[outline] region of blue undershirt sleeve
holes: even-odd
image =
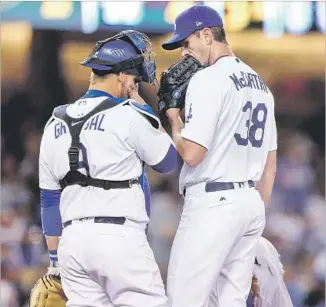
[[[174,146],[172,145],[171,144],[168,150],[168,151],[162,161],[155,165],[151,166],[154,170],[160,173],[166,173],[176,168],[177,164],[177,152]]]
[[[40,193],[41,203],[41,217],[43,233],[48,236],[61,236],[62,232],[62,222],[59,207],[60,202],[61,190],[51,190],[41,189]]]

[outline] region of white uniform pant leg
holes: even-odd
[[[249,294],[252,280],[254,262],[255,252],[255,246],[261,232],[250,236],[243,236],[232,251],[231,255],[227,259],[218,278],[216,287],[213,291],[218,292],[214,295],[217,297],[218,305],[210,305],[210,307],[224,306],[245,307],[245,303]]]
[[[253,194],[251,197],[243,199],[243,206],[250,206],[252,214],[245,233],[238,241],[230,253],[225,262],[215,285],[213,288],[210,299],[209,307],[219,307],[223,306],[238,307],[246,307],[246,301],[250,291],[252,278],[253,274],[254,260],[256,253],[256,246],[265,226],[265,211],[264,204],[256,190],[252,190]],[[248,205],[248,201],[252,203],[252,206]]]
[[[167,307],[167,301],[162,280],[152,252],[147,241],[144,230],[124,225],[83,223],[71,225],[64,230],[60,243],[58,253],[64,291],[68,298],[67,307],[129,306],[134,307]]]
[[[112,299],[114,306],[143,307],[168,307],[167,298],[165,291],[165,289],[158,266],[155,260],[153,252],[149,245],[144,230],[130,237],[125,244],[129,243],[130,246],[127,247],[125,251],[116,262],[116,268],[112,277],[111,284],[116,283],[116,284],[112,290],[109,283],[107,286],[108,290]]]
[[[265,222],[265,213],[259,193],[252,188],[240,189],[201,194],[197,196],[186,197],[184,209],[171,252],[168,273],[168,281],[167,286],[169,302],[172,307],[204,307],[208,306],[211,293],[216,284],[219,277],[228,258],[241,242],[242,236],[248,232],[248,227],[252,220],[257,220],[256,230],[252,230],[259,236],[262,232]],[[239,305],[219,305],[227,307],[245,306],[245,298],[242,293],[243,302]],[[250,268],[243,273],[251,277],[252,272]],[[243,288],[236,290],[243,293]]]
[[[87,272],[90,268],[85,266],[85,258],[91,255],[83,253],[86,247],[92,248],[89,241],[89,237],[84,235],[84,231],[80,231],[82,226],[86,228],[88,226],[84,224],[85,225],[72,225],[63,230],[63,232],[59,242],[58,252],[58,256],[60,268],[60,272],[63,289],[68,300],[65,307],[92,307],[113,306],[107,294],[98,282],[92,279]],[[91,257],[94,262],[98,262],[95,252]]]

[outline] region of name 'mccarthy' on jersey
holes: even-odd
[[[143,171],[143,161],[154,168],[162,162],[173,145],[170,136],[153,127],[148,118],[131,106],[124,103],[124,99],[118,99],[110,96],[111,101],[116,102],[116,106],[92,115],[83,125],[80,136],[78,171],[93,178],[114,181],[122,181],[140,177]],[[139,184],[126,189],[114,189],[106,190],[91,186],[83,187],[77,184],[65,188],[62,192],[60,202],[60,211],[62,222],[85,217],[104,216],[122,216],[138,223],[148,223],[148,218],[146,211],[143,192]],[[68,151],[71,144],[71,137],[67,124],[63,121],[52,117],[45,127],[40,147],[39,174],[40,188],[46,190],[61,190],[59,182],[69,171]],[[74,118],[78,118],[90,112],[110,95],[95,97],[86,95],[67,107],[67,114]]]
[[[198,165],[192,168],[185,164],[182,169],[180,177],[180,191],[186,186],[201,182],[215,181],[220,182],[241,182],[250,180],[257,181],[261,178],[267,158],[268,152],[277,150],[277,136],[274,109],[274,99],[272,94],[262,78],[250,67],[236,57],[225,56],[220,58],[212,65],[196,73],[191,79],[186,93],[185,110],[185,126],[181,133],[183,137],[204,146],[207,150],[204,160]]]

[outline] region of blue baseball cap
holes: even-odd
[[[166,50],[173,50],[181,47],[181,42],[185,39],[190,35],[196,31],[204,28],[209,27],[223,26],[223,22],[221,17],[217,11],[210,7],[205,5],[196,5],[186,10],[177,16],[175,23],[175,28],[174,35],[164,43],[162,44],[162,48]]]

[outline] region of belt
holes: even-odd
[[[139,179],[137,178],[121,181],[117,181],[105,180],[93,178],[89,176],[86,176],[78,171],[69,171],[65,176],[64,178],[59,181],[62,190],[68,186],[74,185],[77,184],[84,187],[89,186],[97,187],[99,188],[103,188],[104,190],[117,189],[122,189],[131,188],[131,186],[135,184],[139,184]]]
[[[246,182],[238,182],[234,183],[230,182],[210,182],[202,184],[203,183],[196,184],[192,186],[188,187],[185,187],[183,191],[183,195],[185,196],[187,191],[193,190],[197,190],[199,192],[207,192],[207,193],[219,191],[228,190],[238,188],[250,187],[249,188],[255,187],[255,185],[254,181],[250,180]]]
[[[72,220],[70,220],[62,224],[62,227],[65,228],[71,225],[75,222],[80,222],[90,220],[88,221],[92,221],[95,223],[102,223],[115,224],[122,225],[125,223],[126,219],[125,217],[87,217],[78,219]]]

